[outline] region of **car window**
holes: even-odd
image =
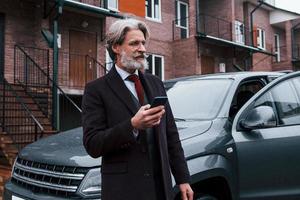
[[[248,80],[240,85],[236,92],[231,104],[229,115],[230,118],[233,119],[242,106],[256,93],[261,89],[264,87],[264,83],[262,81],[258,80]]]
[[[200,120],[205,120],[214,118],[218,113],[227,94],[233,80],[229,79],[194,79],[192,80],[182,81],[178,81],[174,86],[167,91],[168,98],[175,118],[185,119]]]
[[[271,90],[263,95],[254,102],[254,107],[262,106],[263,105],[272,107],[277,117],[278,125],[289,125],[300,124],[300,96],[299,92],[300,90],[300,78],[298,77],[280,83],[272,88]]]
[[[300,78],[295,78],[288,81],[282,83],[276,86],[271,92],[275,103],[275,107],[276,107],[279,120],[279,125],[287,125],[300,124],[300,98],[295,84],[293,83],[299,83]],[[298,92],[300,88],[298,86]]]

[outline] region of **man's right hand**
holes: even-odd
[[[164,106],[159,106],[152,108],[151,109],[149,104],[146,105],[141,107],[139,110],[131,120],[131,122],[132,126],[136,129],[141,130],[148,128],[150,128],[159,124],[161,119],[161,118],[165,112]]]

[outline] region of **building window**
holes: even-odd
[[[145,2],[145,6],[146,12],[145,10],[146,16],[146,18],[158,21],[161,21],[161,0],[146,0]]]
[[[245,44],[245,37],[244,24],[242,22],[236,21],[235,22],[235,30],[236,42],[241,44]]]
[[[108,9],[115,11],[118,11],[118,0],[111,0],[107,1],[108,3]]]
[[[262,49],[266,49],[265,44],[265,30],[258,28],[257,29],[257,47],[261,48]]]
[[[106,49],[106,58],[105,65],[106,71],[108,71],[112,68],[114,63],[110,56],[109,55],[108,51]]]
[[[146,68],[146,72],[150,73],[157,76],[162,80],[164,80],[164,57],[159,55],[149,54],[148,58],[147,59],[149,65],[147,70]]]
[[[280,62],[280,39],[278,34],[274,34],[274,42],[275,44],[274,48],[275,46],[274,51],[275,49],[274,53],[276,56],[276,62]]]
[[[189,33],[188,32],[188,4],[180,1],[176,1],[176,5],[175,3],[176,9],[175,7],[176,13],[176,18],[175,22],[176,26],[180,28],[181,30],[181,38],[187,38]]]

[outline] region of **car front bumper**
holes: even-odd
[[[15,184],[10,180],[6,182],[4,189],[3,200],[69,200],[72,198],[63,198],[45,194],[38,194],[34,193],[30,190],[28,190]],[[97,199],[83,198],[81,199],[90,200],[100,200],[99,198]]]

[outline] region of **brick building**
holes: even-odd
[[[1,0],[0,5],[0,78],[6,81],[1,84],[0,117],[1,128],[0,135],[0,194],[2,189],[1,185],[7,175],[3,169],[9,169],[19,149],[43,136],[80,125],[80,104],[84,86],[86,82],[104,75],[111,66],[111,61],[105,49],[105,35],[106,31],[113,21],[124,16],[137,18],[146,22],[151,29],[151,38],[147,48],[149,68],[146,72],[156,74],[163,80],[187,75],[244,70],[300,70],[300,14],[276,8],[273,1],[261,2],[254,0],[179,0],[76,0]]]

